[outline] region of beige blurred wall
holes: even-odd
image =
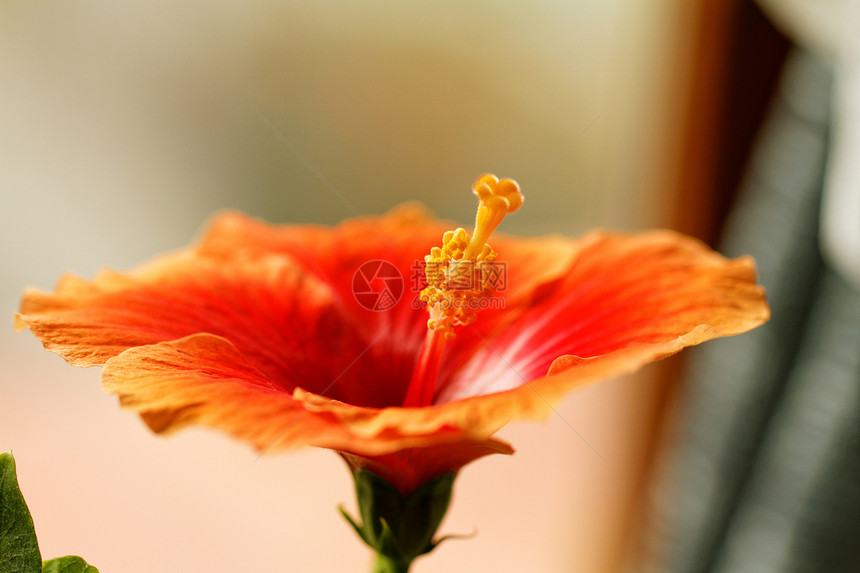
[[[9,319],[25,286],[49,288],[65,270],[88,276],[104,265],[128,268],[157,253],[187,243],[203,220],[218,208],[239,208],[274,221],[333,223],[357,213],[381,212],[406,199],[421,199],[440,215],[468,224],[475,206],[467,186],[484,170],[520,180],[527,198],[526,208],[504,224],[507,231],[577,233],[594,226],[636,228],[665,223],[663,187],[671,111],[667,108],[679,7],[655,0],[442,3],[350,2],[57,2],[4,0],[0,5],[0,299]],[[167,440],[153,438],[134,415],[120,411],[99,389],[97,370],[74,370],[10,327],[0,331],[0,450],[14,449],[45,557],[77,552],[108,572],[362,571],[369,555],[335,512],[337,502],[353,506],[350,479],[335,455],[314,450],[262,458],[220,435],[197,429]],[[450,541],[415,567],[415,571],[603,571],[614,569],[641,461],[642,385],[625,378],[583,390],[566,401],[546,424],[514,424],[501,433],[519,449],[515,457],[484,460],[464,469],[443,532],[480,532],[474,541]]]

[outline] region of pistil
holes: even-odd
[[[486,242],[506,215],[515,211],[522,205],[523,197],[518,184],[510,179],[500,179],[490,174],[484,174],[471,186],[479,201],[474,232],[471,236],[462,228],[444,233],[442,247],[434,247],[425,258],[425,274],[428,286],[421,292],[420,299],[426,302],[429,315],[427,335],[403,402],[403,407],[419,407],[433,404],[438,375],[447,340],[455,337],[454,328],[471,324],[482,307],[481,302],[491,296],[493,289],[492,278],[496,274],[484,272],[497,256]]]
[[[446,340],[446,336],[440,332],[432,329],[428,329],[424,344],[403,402],[403,407],[420,407],[432,404],[439,370],[444,352]]]
[[[471,241],[463,255],[464,259],[475,260],[478,256],[492,233],[502,221],[505,215],[515,212],[523,204],[523,196],[517,182],[511,179],[505,179],[499,180],[494,174],[484,174],[472,186],[473,191],[479,199],[479,205],[476,217],[475,229]]]

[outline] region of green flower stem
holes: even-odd
[[[376,562],[372,573],[408,573],[411,563],[412,562],[404,562],[395,560],[382,554],[378,554]]]

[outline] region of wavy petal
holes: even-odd
[[[24,295],[16,321],[17,327],[29,327],[48,349],[56,352],[72,364],[82,366],[102,365],[125,350],[206,332],[229,339],[256,369],[287,391],[299,386],[342,399],[357,399],[357,404],[399,400],[403,392],[386,377],[368,376],[366,361],[351,365],[367,349],[370,342],[361,337],[350,317],[344,317],[333,303],[330,288],[304,271],[297,263],[282,254],[224,265],[183,252],[159,258],[128,276],[108,271],[100,273],[91,284],[73,276],[63,278],[54,294],[31,290]],[[369,381],[362,388],[363,402],[354,390],[356,384],[333,384],[346,374]],[[403,370],[412,367],[411,357],[404,357]]]
[[[752,329],[768,320],[769,312],[763,289],[755,283],[755,265],[749,257],[729,260],[712,251],[699,242],[670,231],[658,231],[639,235],[625,235],[596,232],[583,238],[578,254],[563,279],[495,339],[485,339],[485,344],[446,385],[437,402],[514,388],[530,380],[561,371],[577,360],[558,358],[567,354],[581,359],[603,356],[634,345],[667,343],[697,332],[708,332],[699,339],[685,338],[691,345],[710,338],[733,335]]]
[[[274,253],[285,254],[298,261],[310,273],[329,286],[338,302],[363,323],[384,328],[394,327],[403,328],[401,334],[420,342],[423,338],[424,321],[414,319],[416,314],[410,304],[418,291],[410,287],[412,276],[422,271],[412,267],[423,262],[423,257],[440,239],[447,226],[428,217],[425,210],[417,204],[408,204],[382,217],[366,217],[348,220],[334,227],[311,225],[272,225],[236,212],[225,212],[214,218],[197,246],[197,251],[201,256],[230,261],[270,255]],[[400,302],[389,311],[377,312],[364,308],[354,297],[352,289],[354,275],[363,264],[375,260],[385,260],[395,265],[403,277],[406,289]],[[397,320],[405,315],[412,320]]]
[[[103,374],[103,387],[107,392],[118,395],[122,406],[136,411],[154,432],[168,433],[196,424],[218,428],[250,443],[260,450],[305,445],[316,439],[325,439],[330,426],[323,416],[310,414],[277,382],[258,370],[236,346],[224,338],[209,334],[195,334],[181,339],[128,349],[106,363]]]
[[[435,426],[425,434],[394,431],[368,432],[367,424],[350,424],[347,420],[373,417],[386,410],[363,408],[308,394],[300,389],[293,394],[259,370],[229,340],[209,334],[195,334],[181,339],[128,349],[106,363],[103,376],[103,387],[107,392],[118,395],[122,406],[137,411],[152,430],[159,433],[171,433],[192,424],[213,427],[250,443],[259,450],[266,451],[310,445],[335,449],[370,467],[405,485],[420,485],[414,481],[458,469],[470,461],[491,453],[512,453],[510,446],[496,440],[473,440],[457,428]],[[353,416],[339,416],[348,411]],[[427,461],[417,465],[418,458]]]

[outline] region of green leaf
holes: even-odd
[[[77,556],[66,556],[43,562],[41,570],[41,573],[99,573],[98,569],[90,565],[83,559]]]
[[[10,452],[2,452],[0,456],[0,570],[4,573],[39,573],[41,569],[41,557],[31,516],[18,485],[14,458]]]

